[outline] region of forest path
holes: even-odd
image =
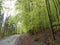
[[[17,35],[13,35],[8,37],[5,39],[0,40],[0,45],[14,45],[15,40],[20,36],[18,33]]]

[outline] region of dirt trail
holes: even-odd
[[[12,36],[5,38],[7,39],[0,40],[0,45],[14,45],[15,40],[21,35],[12,35]]]

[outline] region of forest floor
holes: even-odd
[[[52,43],[54,42],[53,39],[51,31],[47,30],[45,31],[40,32],[36,35],[32,36],[32,38],[30,37],[34,42],[33,41],[34,45],[56,45],[54,44],[60,45],[60,30],[55,31],[55,35],[56,41],[55,39],[55,44]],[[14,45],[15,42],[19,43],[15,40],[21,36],[18,34],[17,35],[13,35],[9,37],[8,37],[5,39],[0,40],[0,45]],[[24,37],[24,36],[23,35],[23,37]],[[19,40],[19,42],[20,42],[20,41]]]
[[[60,29],[54,30],[55,40],[53,40],[53,36],[52,31],[47,29],[47,30],[40,32],[39,33],[40,40],[43,40],[41,41],[45,43],[45,45],[60,45]]]

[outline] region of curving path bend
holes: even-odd
[[[0,45],[14,45],[15,40],[19,37],[21,36],[18,34],[17,35],[13,35],[6,38],[7,39],[0,40]]]

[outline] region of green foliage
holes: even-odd
[[[17,0],[16,7],[16,9],[20,12],[21,10],[21,14],[18,14],[21,16],[20,20],[21,18],[20,23],[21,21],[20,30],[21,30],[25,32],[31,30],[37,30],[42,28],[46,28],[45,29],[50,27],[50,21],[48,16],[48,12],[46,8],[46,4],[45,0],[38,0],[40,1],[36,0]],[[58,25],[60,20],[59,17],[60,17],[59,14],[60,16],[59,11],[59,7],[58,0],[54,1],[55,0],[49,0],[50,7],[51,13],[50,17],[51,16],[52,23],[53,21],[52,25],[56,25],[54,23],[58,22]]]
[[[49,4],[46,4],[46,0],[18,0],[16,1],[16,12],[18,12],[18,14],[15,14],[16,16],[15,17],[10,17],[6,20],[5,27],[4,27],[4,30],[6,30],[8,33],[6,33],[7,34],[9,33],[10,34],[12,32],[13,35],[13,31],[14,33],[23,33],[29,31],[29,30],[34,30],[34,31],[37,31],[37,30],[47,29],[47,28],[50,28],[50,25],[57,25],[58,24],[59,25],[60,24],[60,3],[59,3],[59,0],[57,0],[55,1],[55,0],[48,0],[48,2],[47,3],[49,3]],[[1,7],[1,3],[0,3],[0,7]],[[54,29],[56,26],[54,26]],[[48,8],[47,8],[48,5]],[[49,6],[49,5],[51,5]],[[48,13],[50,13],[48,14]],[[15,25],[13,26],[13,25]],[[58,26],[58,27],[60,27]],[[0,1],[1,2],[1,1]],[[0,8],[1,9],[1,8]],[[48,9],[48,10],[47,10]],[[51,20],[51,21],[50,21]],[[50,23],[51,23],[51,24]],[[15,26],[15,27],[14,27]]]
[[[21,22],[20,20],[21,24],[20,30],[24,31],[25,32],[29,30],[34,30],[32,29],[36,30],[42,27],[45,28],[49,27],[49,19],[47,13],[45,2],[46,1],[43,1],[39,0],[41,1],[33,0],[17,0],[17,10],[21,10],[20,11],[22,10],[21,17]],[[23,2],[24,2],[24,3],[23,4]],[[40,2],[41,2],[41,3],[40,4]],[[21,5],[21,6],[20,7],[20,5]]]

